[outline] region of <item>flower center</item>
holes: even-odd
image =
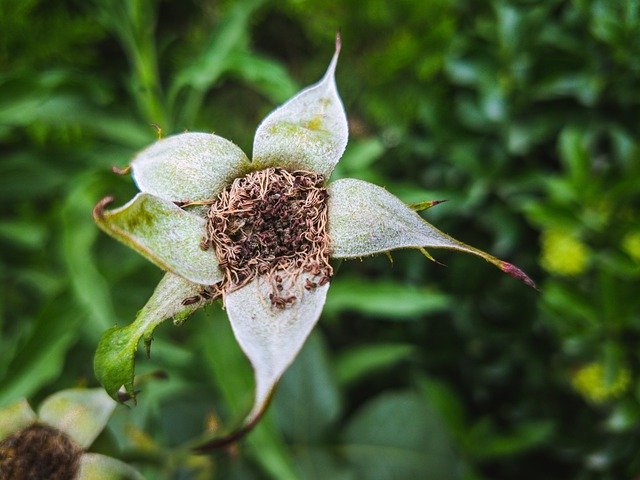
[[[12,435],[0,442],[0,478],[17,480],[36,479],[65,480],[75,478],[79,466],[79,462],[82,451],[67,435],[54,428],[44,425],[34,424]]]
[[[203,249],[213,248],[225,275],[224,281],[214,287],[213,294],[217,295],[232,291],[245,285],[258,275],[265,276],[270,283],[271,291],[269,299],[274,307],[283,308],[295,302],[297,297],[293,284],[301,275],[308,274],[304,281],[304,288],[310,290],[328,282],[333,272],[329,262],[330,245],[326,229],[327,223],[327,191],[323,186],[324,179],[322,175],[304,171],[290,172],[280,168],[268,168],[237,179],[219,195],[211,205],[207,218],[206,232],[201,243]]]

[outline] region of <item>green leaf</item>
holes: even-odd
[[[374,281],[355,278],[343,277],[338,275],[332,283],[331,292],[327,299],[325,310],[325,314],[336,314],[347,311],[354,311],[378,318],[402,319],[413,320],[418,316],[445,311],[450,305],[450,297],[432,288],[402,284],[391,281]]]
[[[418,478],[426,480],[443,480],[459,478],[459,461],[454,452],[453,446],[441,419],[417,394],[408,392],[382,394],[363,406],[354,416],[346,428],[344,435],[344,442],[339,451],[355,466],[361,477],[370,480],[382,480]]]
[[[359,381],[365,377],[377,372],[385,368],[389,368],[398,363],[414,357],[416,350],[415,346],[410,344],[392,343],[374,344],[350,348],[339,355],[336,360],[336,374],[339,382],[344,385]]]
[[[238,76],[242,80],[252,85],[270,100],[276,103],[281,103],[294,95],[299,89],[297,85],[283,66],[275,61],[257,54],[244,51],[235,51],[230,54],[228,58],[230,72]]]
[[[153,332],[158,325],[165,320],[172,317],[178,321],[182,321],[194,311],[205,304],[206,300],[199,296],[199,301],[186,306],[182,303],[185,299],[198,296],[201,287],[171,273],[167,273],[158,285],[146,305],[141,309],[133,323],[124,327],[113,327],[105,332],[98,345],[94,360],[94,369],[96,376],[111,397],[118,400],[118,392],[123,385],[126,391],[131,397],[135,398],[134,381],[135,356],[140,339],[143,338],[149,355]]]
[[[66,354],[80,334],[79,325],[83,319],[71,303],[59,297],[55,302],[43,309],[33,327],[32,333],[11,360],[6,370],[6,375],[0,379],[0,405],[13,401],[23,397],[29,398],[41,388],[56,379],[64,368]]]
[[[94,245],[100,233],[88,215],[95,201],[95,191],[98,186],[99,178],[92,174],[76,177],[73,182],[74,185],[66,199],[61,213],[62,227],[62,253],[71,285],[72,291],[87,321],[86,331],[90,333],[93,341],[97,341],[100,332],[112,324],[115,314],[108,284],[98,268],[94,252]]]
[[[319,333],[314,333],[309,338],[297,358],[284,375],[275,395],[274,406],[280,428],[289,439],[305,448],[311,443],[320,441],[330,428],[337,420],[341,412],[341,401],[334,376],[331,371],[328,356],[324,342]]]

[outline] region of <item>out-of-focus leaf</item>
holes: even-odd
[[[90,322],[86,330],[90,334],[94,341],[98,340],[100,333],[105,330],[115,322],[115,316],[113,306],[107,283],[96,267],[95,258],[92,250],[99,232],[91,218],[90,213],[96,200],[94,193],[99,177],[88,175],[76,179],[62,211],[63,233],[62,249],[63,257],[66,263],[74,293],[86,317]]]
[[[326,314],[335,314],[346,311],[356,311],[371,316],[400,320],[413,320],[418,316],[444,311],[448,308],[450,300],[448,296],[431,288],[419,287],[387,281],[372,282],[361,279],[351,278],[338,275],[332,283],[324,310]]]
[[[276,104],[280,104],[293,96],[299,89],[297,85],[283,66],[275,61],[254,53],[239,50],[230,53],[228,59],[230,73],[236,75],[243,81],[248,83],[253,86],[270,100]]]
[[[214,321],[204,327],[199,337],[199,345],[206,362],[205,368],[213,375],[224,400],[224,408],[231,417],[230,422],[239,422],[251,407],[255,386],[253,380],[253,373],[249,363],[237,343],[228,321],[221,312],[211,312],[214,316]],[[275,427],[271,411],[269,409],[260,422],[248,435],[245,440],[249,447],[249,453],[272,479],[297,479],[289,452]]]
[[[465,439],[466,451],[478,459],[486,460],[487,459],[512,455],[526,451],[538,446],[549,439],[553,433],[554,427],[550,421],[528,421],[516,426],[513,432],[507,433],[498,433],[489,421],[480,420],[468,433]]]
[[[274,402],[274,407],[280,429],[289,439],[297,444],[307,445],[314,442],[319,442],[336,421],[341,412],[341,403],[338,391],[328,362],[327,353],[324,343],[318,332],[310,336],[297,358],[284,375],[276,391]]]
[[[178,73],[170,86],[168,96],[171,109],[179,111],[177,125],[190,122],[201,102],[205,91],[212,86],[229,67],[230,61],[229,56],[236,48],[243,47],[246,42],[247,24],[255,11],[265,0],[244,0],[233,3],[214,32],[201,54]],[[185,98],[181,100],[181,94],[186,88],[190,88]]]
[[[416,394],[409,392],[382,394],[362,407],[355,415],[347,426],[343,436],[344,444],[340,448],[341,453],[355,466],[361,478],[373,480],[408,478],[416,478],[442,480],[459,478],[459,462],[455,455],[453,445],[439,416]]]
[[[466,418],[463,404],[460,397],[443,381],[423,376],[418,379],[418,385],[425,399],[431,406],[442,418],[452,433],[459,436],[463,431]]]
[[[0,238],[13,244],[30,250],[42,248],[47,237],[47,233],[44,226],[35,222],[25,221],[4,221],[0,223]]]
[[[8,366],[4,378],[0,378],[0,405],[4,404],[23,397],[28,398],[43,386],[56,379],[64,367],[65,355],[81,332],[78,328],[82,321],[82,316],[77,313],[72,305],[59,298],[57,302],[42,311],[27,342],[18,350]]]
[[[410,344],[396,343],[387,343],[385,344],[373,344],[350,348],[341,353],[336,359],[336,375],[339,382],[344,385],[359,381],[368,376],[377,373],[386,368],[390,368],[398,363],[412,358],[416,352],[415,346]]]

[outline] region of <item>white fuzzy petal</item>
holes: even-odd
[[[67,434],[81,447],[85,449],[89,447],[104,428],[117,404],[102,388],[97,389],[71,389],[58,392],[46,398],[40,407],[38,412],[40,421],[58,429]]]
[[[184,133],[162,139],[140,152],[131,163],[133,177],[140,190],[171,201],[199,201],[213,198],[228,184],[239,175],[249,162],[242,150],[230,141],[216,135],[203,133]]]
[[[200,247],[200,242],[205,232],[205,220],[178,207],[171,202],[146,193],[140,193],[124,206],[110,211],[104,210],[105,200],[94,208],[94,218],[99,227],[113,237],[134,249],[164,270],[170,271],[192,282],[205,285],[211,285],[221,280],[222,276],[215,254],[211,251],[203,251]]]
[[[281,166],[291,169],[299,169],[317,172],[328,178],[344,152],[348,139],[348,126],[345,111],[337,89],[334,76],[339,54],[339,41],[334,56],[323,78],[317,83],[305,89],[267,116],[259,126],[255,136],[253,150],[253,161],[259,169],[274,166]]]
[[[258,277],[241,289],[226,295],[225,304],[233,331],[241,347],[251,362],[255,371],[256,387],[254,406],[245,423],[250,424],[260,416],[266,407],[275,386],[286,369],[292,363],[320,316],[327,294],[328,284],[308,291],[303,287],[305,276],[301,276],[289,292],[297,297],[296,303],[284,309],[279,309],[272,306],[269,300],[269,286],[262,277]]]

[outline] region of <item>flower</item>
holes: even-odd
[[[262,415],[277,382],[294,359],[322,312],[332,272],[328,257],[343,259],[362,257],[401,248],[417,248],[427,254],[425,248],[448,248],[478,255],[513,276],[534,287],[533,283],[519,268],[462,243],[434,228],[409,207],[383,188],[361,180],[343,179],[326,183],[346,147],[348,136],[347,120],[334,78],[341,43],[338,35],[335,53],[322,80],[302,91],[267,116],[258,127],[254,140],[252,161],[234,144],[214,134],[184,133],[160,140],[136,155],[129,168],[141,192],[124,206],[108,212],[104,207],[113,200],[105,197],[94,209],[94,219],[105,232],[133,248],[168,272],[132,325],[108,330],[99,344],[94,365],[98,378],[113,397],[122,386],[133,396],[133,360],[138,341],[143,336],[148,350],[153,330],[163,320],[173,317],[178,321],[221,295],[234,333],[254,369],[256,382],[255,403],[243,426],[246,432]],[[415,208],[424,209],[436,202],[426,202]]]
[[[6,479],[33,478],[45,478],[51,480],[99,480],[103,479],[140,480],[142,476],[123,462],[100,454],[85,452],[104,428],[114,409],[117,404],[101,389],[68,389],[53,394],[45,399],[40,406],[37,415],[31,408],[25,398],[0,409],[0,478]]]
[[[577,276],[584,272],[587,267],[589,256],[589,251],[587,246],[582,242],[571,235],[571,234],[561,230],[548,230],[543,233],[541,242],[542,244],[542,251],[540,259],[540,264],[548,271],[557,275],[572,276]]]
[[[572,384],[575,390],[579,393],[587,400],[596,404],[601,404],[621,397],[628,389],[631,383],[631,373],[629,369],[625,367],[621,367],[617,369],[610,375],[601,362],[593,362],[579,368],[572,376]]]

